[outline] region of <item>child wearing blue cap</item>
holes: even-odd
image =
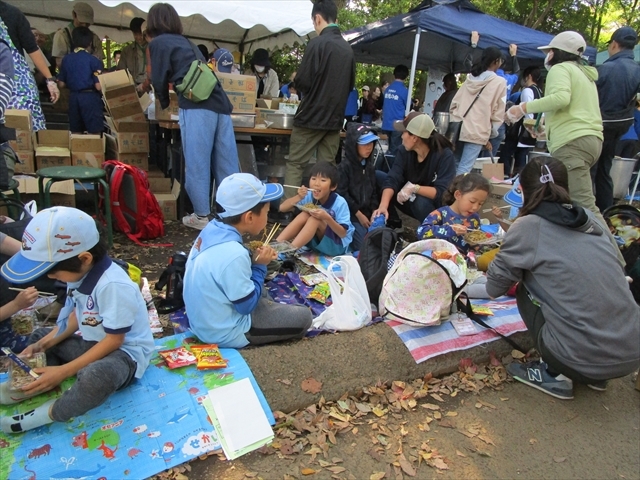
[[[147,308],[139,289],[123,269],[108,258],[106,245],[101,240],[94,220],[84,212],[71,207],[53,207],[39,212],[26,227],[22,241],[22,249],[1,267],[0,274],[9,281],[15,283],[26,283],[45,273],[51,278],[68,283],[67,301],[59,315],[56,328],[40,328],[31,335],[31,344],[22,352],[25,356],[45,351],[48,367],[34,369],[41,376],[18,392],[8,391],[8,382],[0,383],[0,403],[9,404],[51,390],[68,378],[77,375],[77,381],[57,399],[51,400],[29,412],[1,418],[0,424],[4,433],[18,433],[56,421],[63,422],[83,414],[105,402],[112,393],[127,386],[135,379],[143,376],[154,350],[154,343],[148,320]]]
[[[276,241],[289,241],[297,248],[307,246],[321,253],[332,257],[345,254],[352,241],[354,228],[351,222],[349,208],[344,198],[335,191],[338,185],[338,171],[334,165],[325,161],[318,161],[310,170],[310,177],[309,188],[302,186],[298,189],[297,195],[290,198],[281,203],[279,211],[288,212],[297,207],[302,210],[284,230],[278,237]]]
[[[191,250],[187,261],[184,282],[183,296],[191,329],[201,341],[229,348],[241,348],[249,344],[257,345],[285,340],[302,338],[311,325],[312,317],[310,310],[302,305],[284,305],[276,303],[269,299],[263,285],[267,270],[266,265],[277,257],[275,250],[266,244],[252,253],[243,245],[242,235],[258,235],[266,226],[270,202],[280,198],[283,193],[282,185],[272,183],[264,184],[251,174],[237,173],[225,178],[219,185],[216,200],[225,211],[218,214],[221,220],[215,219],[208,223],[197,238]]]
[[[347,128],[347,132],[344,145],[345,158],[338,166],[338,182],[337,193],[345,199],[349,208],[351,222],[355,228],[351,245],[351,251],[358,251],[362,245],[362,241],[372,223],[372,212],[378,208],[380,198],[376,182],[374,151],[375,143],[380,139],[371,130],[369,126],[357,123],[350,123]]]

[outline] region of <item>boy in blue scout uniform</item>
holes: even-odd
[[[88,27],[75,27],[72,33],[72,38],[74,49],[74,53],[65,56],[58,77],[60,89],[66,86],[70,90],[69,105],[69,121],[71,133],[101,133],[104,129],[103,103],[100,92],[101,86],[96,75],[102,73],[103,63],[89,52],[92,47],[93,34]]]
[[[47,367],[34,369],[41,376],[18,392],[8,391],[8,381],[0,385],[0,403],[9,404],[48,391],[60,385],[66,379],[77,374],[77,381],[57,399],[53,399],[26,413],[1,418],[0,424],[4,433],[18,433],[56,421],[63,422],[83,414],[105,402],[112,393],[127,386],[136,378],[140,378],[146,370],[155,347],[148,321],[147,309],[138,286],[129,278],[126,272],[108,257],[106,245],[101,240],[94,220],[84,212],[71,207],[53,207],[39,212],[30,222],[24,232],[22,249],[0,268],[0,274],[9,281],[15,283],[26,283],[45,273],[50,277],[67,283],[68,289],[67,301],[59,315],[56,328],[39,328],[30,337],[31,344],[22,352],[25,356],[45,351],[47,359]],[[81,336],[75,334],[80,329]]]
[[[299,305],[282,305],[269,299],[263,286],[267,270],[266,265],[277,257],[275,250],[266,244],[252,253],[242,244],[242,235],[258,235],[266,226],[270,202],[283,196],[283,187],[279,184],[269,183],[265,185],[249,173],[237,173],[229,176],[220,183],[216,198],[217,202],[225,211],[218,214],[221,220],[215,219],[208,223],[197,238],[187,260],[183,292],[183,296],[191,329],[201,341],[229,348],[241,348],[249,344],[258,345],[277,341],[302,338],[311,325],[312,316],[309,308]]]

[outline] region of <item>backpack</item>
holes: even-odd
[[[430,239],[412,243],[400,252],[393,266],[384,278],[379,300],[379,312],[384,317],[414,326],[426,326],[439,325],[441,320],[449,316],[452,306],[466,284],[466,262],[455,246],[445,240]],[[431,257],[437,255],[436,259]]]
[[[114,221],[114,228],[125,233],[128,237],[138,245],[142,245],[140,240],[153,239],[164,235],[164,216],[156,199],[150,191],[146,172],[136,167],[114,160],[105,161],[102,167],[106,170],[110,191],[111,210]]]
[[[185,252],[176,252],[169,260],[169,265],[162,273],[158,281],[155,285],[155,290],[162,291],[166,286],[166,293],[164,298],[158,297],[156,300],[156,308],[160,314],[165,314],[174,312],[184,307],[183,292],[183,283],[186,266],[186,262],[188,257]]]
[[[384,279],[389,268],[388,265],[389,260],[394,251],[399,240],[397,233],[391,228],[384,227],[377,228],[367,233],[364,239],[359,253],[358,260],[362,274],[365,280],[367,290],[369,294],[370,301],[377,305],[378,300]]]

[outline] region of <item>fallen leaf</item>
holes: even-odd
[[[446,428],[450,428],[455,429],[456,427],[456,425],[451,421],[447,419],[443,419],[439,424],[440,427]]]
[[[437,405],[429,403],[424,403],[426,404],[421,404],[421,407],[424,408],[431,410],[440,410],[440,407]]]
[[[276,381],[285,385],[290,386],[292,383],[292,381],[288,379],[276,379]]]
[[[381,409],[380,407],[376,407],[372,409],[373,412],[376,416],[381,417],[383,416],[389,411],[385,409]]]
[[[306,476],[308,475],[312,475],[316,473],[316,470],[309,468],[302,468],[300,471],[301,474]]]
[[[342,463],[343,461],[344,460],[338,457],[333,457],[332,460],[332,462],[336,464],[338,463]]]
[[[490,351],[489,353],[490,365],[497,367],[502,365],[501,361],[497,358],[496,359],[496,355],[494,351]]]
[[[604,410],[610,411],[610,410],[606,405],[602,404],[602,406],[606,409]]]
[[[456,430],[460,433],[468,437],[468,438],[472,438],[476,436],[477,434],[472,433],[462,430]]]
[[[355,436],[358,432],[358,428],[356,427],[352,429],[352,432]]]
[[[475,403],[475,408],[479,409],[482,408],[483,404],[482,406],[482,403],[478,402]]]
[[[559,463],[565,462],[567,458],[565,457],[553,457],[554,462]]]
[[[442,418],[442,414],[439,411],[435,411],[433,415],[435,419],[439,420]]]
[[[517,359],[521,359],[525,357],[525,354],[519,351],[514,349],[511,353],[512,358]]]
[[[379,462],[383,460],[379,452],[375,448],[371,448],[371,449],[367,451],[367,454],[373,458],[374,460],[379,461]]]
[[[440,395],[433,393],[429,395],[431,396],[431,397],[440,402],[444,402],[443,398]]]
[[[478,437],[477,438],[488,444],[495,446],[495,444],[489,437],[482,435],[478,435]]]
[[[456,450],[456,455],[460,456],[461,457],[468,457],[465,454],[458,450]]]
[[[445,416],[452,417],[454,417],[458,415],[458,413],[454,411],[451,411],[447,412]]]
[[[400,455],[398,458],[398,462],[403,472],[412,477],[416,475],[416,471],[412,464],[403,456],[405,455]]]
[[[245,477],[249,478],[253,478],[257,477],[258,473],[259,472],[246,472],[245,475]]]
[[[496,409],[498,408],[494,405],[490,403],[486,402],[482,400],[477,401],[484,406],[491,409]]]
[[[325,468],[335,474],[341,473],[347,470],[346,469],[346,468],[339,466],[334,466]]]
[[[321,459],[319,459],[318,462],[320,466],[324,468],[325,467],[333,466],[333,463],[325,461]]]
[[[507,401],[510,399],[507,397],[500,397],[500,400],[503,401]]]
[[[311,377],[310,377],[302,381],[301,388],[304,392],[315,394],[319,393],[322,389],[322,383]]]
[[[384,477],[385,479],[386,474],[385,472],[374,472],[374,473],[370,475],[369,480],[382,480]]]
[[[436,468],[440,470],[444,470],[449,469],[448,465],[445,463],[443,459],[439,458],[436,458],[431,461],[431,462]]]
[[[490,457],[491,459],[492,455],[489,453],[484,451],[478,450],[476,450],[476,453],[481,456],[486,457]]]
[[[533,445],[538,442],[537,439],[533,438],[532,437],[529,441],[530,444]]]

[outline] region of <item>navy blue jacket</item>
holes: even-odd
[[[634,60],[633,50],[624,50],[612,56],[598,68],[598,79],[596,83],[599,96],[599,103],[603,121],[612,120],[633,119],[633,112],[635,108],[635,98],[640,89],[640,66]]]

